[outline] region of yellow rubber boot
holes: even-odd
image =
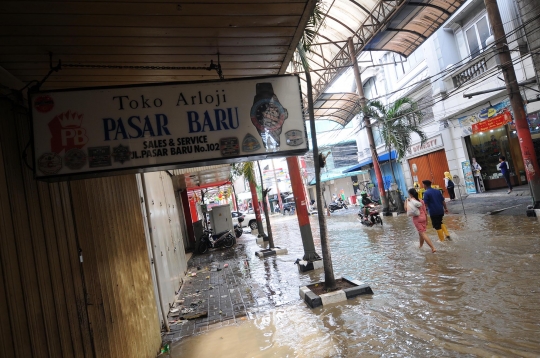
[[[447,228],[445,224],[441,224],[441,227],[444,234],[447,239],[450,239],[450,235]]]
[[[437,232],[439,239],[441,242],[444,241],[445,241],[444,234],[443,235],[443,231],[444,230],[440,229],[438,230],[437,231]]]

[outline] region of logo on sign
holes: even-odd
[[[54,103],[53,99],[49,96],[48,95],[44,95],[42,96],[38,96],[34,101],[34,106],[37,111],[42,113],[46,113],[50,111],[54,107]]]
[[[293,146],[298,146],[302,144],[303,142],[302,132],[298,130],[291,130],[285,133],[285,134],[287,142],[288,145]]]
[[[249,133],[244,137],[242,144],[242,150],[245,152],[252,152],[257,150],[261,148],[261,146],[259,142],[254,136]]]
[[[55,153],[45,153],[40,156],[37,162],[38,162],[38,169],[45,174],[56,174],[62,167],[62,160],[60,156]]]
[[[87,143],[89,139],[86,135],[86,130],[81,127],[83,115],[76,112],[67,111],[54,117],[48,124],[52,136],[51,139],[51,151],[57,153],[75,148],[81,149]]]
[[[86,163],[87,158],[86,153],[79,149],[75,148],[74,148],[67,151],[64,157],[64,161],[66,166],[70,169],[74,170],[78,170],[82,168]]]
[[[234,137],[230,137],[226,138],[221,138],[220,141],[221,154],[224,156],[232,156],[239,155],[240,151],[239,150],[239,142],[238,138]]]
[[[112,154],[113,159],[114,157],[114,162],[119,162],[122,164],[126,161],[130,160],[131,154],[131,150],[130,152],[129,146],[123,146],[121,143],[118,147],[113,147]]]

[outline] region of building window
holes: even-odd
[[[491,35],[488,22],[486,16],[483,16],[476,22],[471,26],[465,30],[465,36],[467,41],[469,52],[472,58],[474,58],[487,48],[487,40]]]
[[[375,98],[378,96],[378,92],[375,79],[374,77],[370,77],[364,86],[364,93],[366,98],[369,99]]]
[[[372,129],[374,140],[374,142],[376,147],[384,143],[383,139],[381,135],[381,130],[379,126],[377,125],[373,126],[372,125]]]

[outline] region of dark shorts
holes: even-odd
[[[440,231],[443,220],[443,216],[445,215],[430,215],[431,220],[433,228]]]

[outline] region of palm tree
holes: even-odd
[[[254,162],[245,162],[232,166],[231,168],[235,173],[236,176],[243,176],[247,180],[249,184],[252,197],[252,204],[255,215],[256,215],[257,227],[260,236],[264,236],[265,235],[263,226],[260,214],[259,206],[259,202],[258,198],[257,191],[256,179],[254,169]],[[271,247],[273,247],[273,242],[270,241]]]
[[[266,200],[267,196],[271,189],[272,188],[266,188],[265,190],[263,183],[263,177],[259,161],[257,161],[257,164],[260,177],[261,181],[262,203],[263,209],[265,216],[266,223],[267,229],[267,234],[270,248],[274,248],[273,236],[272,233],[269,214],[268,210],[268,206],[266,204]]]
[[[240,177],[239,168],[239,164],[237,163],[233,163],[232,165],[231,163],[231,168],[229,176],[229,181],[230,181],[233,194],[233,198],[235,206],[239,212],[239,205],[238,207],[237,197],[234,185],[234,182]]]
[[[309,64],[307,56],[318,29],[323,19],[323,11],[321,2],[317,1],[315,5],[314,10],[308,21],[305,31],[298,45],[296,54],[297,60],[302,66],[306,77],[309,119],[313,146],[313,154],[315,167],[316,191],[316,196],[318,216],[320,232],[321,247],[325,277],[324,286],[327,291],[332,291],[336,289],[336,282],[333,269],[328,239],[328,230],[326,220],[323,209],[323,203],[321,185],[321,163],[324,167],[324,160],[321,154],[319,154],[315,124],[313,103],[312,86]]]
[[[394,182],[397,182],[391,159],[392,148],[396,151],[397,155],[396,162],[404,158],[412,141],[411,137],[414,132],[420,137],[422,145],[426,140],[426,135],[419,126],[423,118],[423,113],[419,108],[418,103],[406,97],[399,99],[387,107],[379,101],[369,101],[363,108],[364,115],[368,116],[374,120],[374,125],[380,126],[381,136],[384,141],[385,147],[389,154],[390,158],[390,166]],[[403,204],[401,200],[401,196],[398,196],[398,210],[403,212]]]

